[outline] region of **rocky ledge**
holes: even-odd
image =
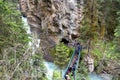
[[[59,43],[61,39],[72,40],[79,37],[80,35],[79,31],[80,25],[80,23],[82,19],[82,7],[79,6],[79,9],[78,6],[78,2],[74,2],[77,0],[19,0],[21,13],[22,13],[24,17],[27,17],[28,22],[31,28],[31,30],[33,33],[37,33],[37,37],[41,39],[41,45],[43,45],[47,43],[48,44],[50,44],[50,46],[55,45],[52,43]]]

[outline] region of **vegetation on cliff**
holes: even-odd
[[[119,20],[120,12],[119,14],[120,8],[120,1],[118,0],[92,0],[90,1],[86,0],[85,3],[84,13],[84,17],[82,23],[83,25],[81,29],[80,27],[80,31],[81,35],[80,40],[91,40],[91,43],[87,46],[90,46],[90,53],[92,56],[92,57],[94,60],[95,71],[98,73],[105,73],[111,74],[115,76],[120,74],[114,70],[116,64],[116,68],[119,67],[120,67],[119,62],[120,64],[119,56],[120,58],[119,43],[119,38],[120,40],[119,34],[120,36]],[[111,61],[115,63],[117,60],[117,63],[115,64],[111,63]],[[120,77],[116,77],[116,80],[119,78]]]

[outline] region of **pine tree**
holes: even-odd
[[[62,43],[60,43],[60,44],[56,46],[55,51],[54,58],[54,62],[60,69],[61,74],[62,75],[62,70],[63,69],[66,67],[70,59],[69,56],[70,54],[70,50],[67,46]],[[62,77],[61,75],[61,78],[61,80],[62,80]]]
[[[99,15],[98,17],[99,13],[98,9],[99,11],[98,4],[99,6],[98,1],[99,0],[89,0],[91,1],[85,0],[84,3],[84,15],[83,13],[84,17],[82,23],[82,27],[80,28],[81,32],[81,39],[88,40],[88,39],[93,40],[94,40],[98,39],[99,33],[98,35],[99,29],[98,21],[99,17]]]
[[[118,22],[118,23],[117,27],[116,25],[115,34],[114,33],[115,37],[114,41],[116,46],[115,49],[116,53],[118,53],[118,55],[119,53],[118,58],[119,60],[119,56],[120,54],[119,54],[120,52],[120,11],[117,12],[117,13],[119,17],[117,18]]]
[[[56,52],[55,56],[54,63],[59,66],[59,68],[63,69],[68,63],[69,59],[69,55],[70,51],[69,48],[62,43],[60,43],[60,44],[56,46],[55,50]]]

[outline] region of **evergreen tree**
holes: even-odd
[[[34,65],[32,65],[32,56],[31,54],[35,51],[33,51],[33,45],[31,48],[28,44],[29,40],[30,42],[29,36],[26,31],[23,24],[21,15],[19,9],[18,11],[17,3],[18,5],[18,0],[0,0],[0,79],[3,80],[23,80],[32,79],[32,80],[36,78],[41,78],[38,80],[47,80],[45,76],[45,73],[43,63],[43,59],[40,54],[39,56],[38,53],[41,54],[41,51],[40,51],[36,53],[38,55],[34,55],[35,57],[34,56],[33,60],[38,60],[38,62],[33,62],[36,64]],[[34,69],[35,65],[37,65],[38,68],[37,69],[42,72],[38,72],[38,75],[40,76],[34,76],[33,74],[35,70]],[[37,72],[34,73],[37,74]],[[39,64],[39,68],[38,66]]]
[[[91,39],[94,40],[97,36],[98,38],[98,29],[99,31],[98,22],[98,9],[97,4],[98,6],[98,1],[96,0],[89,0],[91,1],[85,0],[84,3],[85,3],[84,8],[84,12],[83,27],[81,29],[81,38],[86,39]]]
[[[119,60],[120,56],[120,11],[117,12],[117,13],[119,17],[117,18],[118,22],[118,25],[116,26],[115,33],[115,40],[114,38],[115,46],[115,52],[117,53],[116,57],[117,56]]]
[[[109,40],[113,40],[114,38],[114,30],[117,24],[117,20],[115,19],[119,16],[115,13],[120,9],[119,7],[120,5],[119,0],[100,0],[100,5],[99,9],[100,13],[101,17],[100,15],[101,19],[100,17],[101,21],[100,19],[100,24],[103,25],[103,23],[105,28],[104,31],[105,29],[104,35],[105,33],[105,38]],[[102,28],[101,26],[100,28]]]
[[[63,69],[67,66],[70,59],[69,57],[70,53],[70,49],[65,45],[62,43],[58,44],[60,45],[56,45],[55,50],[54,58],[54,62],[61,70],[61,76],[62,74],[62,69]],[[62,75],[61,78],[60,80],[62,80]],[[53,78],[55,76],[54,74]]]
[[[62,43],[60,43],[60,44],[56,46],[55,51],[56,51],[55,55],[54,59],[55,57],[54,62],[55,64],[59,66],[59,68],[63,69],[67,64],[68,64],[70,51],[69,48]]]
[[[61,75],[62,75],[59,70],[55,70],[53,73],[53,77],[52,80],[61,80]]]

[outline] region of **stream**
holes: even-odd
[[[57,67],[56,65],[50,62],[46,62],[45,60],[44,64],[47,70],[47,76],[48,80],[52,80],[53,72]]]
[[[53,72],[57,67],[54,63],[48,62],[44,62],[45,65],[47,70],[47,76],[48,80],[52,80]],[[103,79],[98,75],[95,73],[90,73],[88,77],[89,77],[89,80],[105,80]]]

